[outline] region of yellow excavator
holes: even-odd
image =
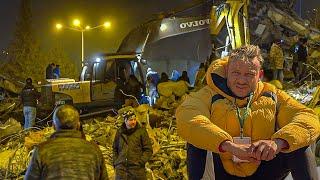
[[[91,109],[95,109],[108,107],[115,108],[118,99],[115,96],[116,83],[124,69],[126,75],[134,74],[140,82],[144,82],[144,76],[142,70],[144,59],[142,58],[144,49],[147,43],[151,43],[161,39],[210,28],[212,36],[217,36],[223,27],[226,25],[230,43],[232,48],[236,48],[249,43],[249,33],[247,21],[249,0],[229,0],[217,5],[210,5],[210,13],[204,16],[184,17],[174,17],[174,14],[150,21],[142,25],[130,32],[128,36],[124,39],[117,53],[111,54],[102,54],[96,59],[90,60],[86,62],[82,69],[79,82],[75,82],[74,80],[66,79],[51,80],[48,84],[41,86],[42,97],[41,102],[41,108],[51,109],[55,106],[68,103],[73,104],[80,109],[84,111]],[[207,3],[209,1],[199,1],[199,4]]]

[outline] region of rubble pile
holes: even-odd
[[[146,167],[147,171],[148,179],[186,179],[186,160],[185,142],[177,134],[176,130],[175,119],[169,111],[162,111],[148,107],[147,105],[142,105],[135,109],[137,116],[143,125],[145,125],[150,136],[153,142],[154,155]],[[25,131],[15,125],[20,124],[16,121],[10,120],[10,125],[2,125],[8,129],[15,130],[2,136],[0,143],[0,179],[22,179],[30,159],[32,151],[34,145],[36,145],[47,140],[54,131],[52,127],[47,127],[43,129],[36,129],[36,131]],[[115,117],[108,116],[105,118],[95,118],[84,121],[82,127],[88,141],[93,141],[98,144],[104,156],[108,173],[110,178],[114,178],[114,170],[112,164],[112,145],[116,131],[123,121],[121,114],[120,113],[132,108],[130,106],[119,110],[119,115]]]
[[[292,97],[298,101],[305,105],[309,105],[307,104],[312,100],[313,96],[314,93],[317,87],[315,83],[311,84],[306,83],[301,86],[297,88],[287,89],[286,92]]]
[[[7,125],[1,130],[7,132],[11,132],[0,138],[0,179],[23,179],[23,175],[25,172],[31,156],[33,146],[37,144],[46,140],[54,130],[51,128],[46,128],[42,130],[38,128],[33,128],[42,131],[30,132],[32,131],[21,130],[20,124],[15,119],[9,119],[6,123]],[[9,121],[11,123],[7,123]]]

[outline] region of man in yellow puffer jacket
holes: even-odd
[[[263,60],[258,46],[249,45],[234,50],[229,57],[213,62],[206,73],[207,86],[196,92],[190,94],[178,108],[176,113],[178,132],[188,143],[187,161],[189,179],[201,179],[208,169],[208,154],[213,158],[215,178],[219,180],[232,179],[282,179],[291,171],[295,179],[317,179],[317,174],[315,168],[315,162],[308,146],[316,140],[320,133],[320,124],[317,115],[310,109],[299,103],[284,92],[267,83],[259,81]]]

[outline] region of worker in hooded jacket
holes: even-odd
[[[283,83],[284,75],[283,73],[284,69],[284,58],[283,51],[281,47],[282,40],[276,40],[272,45],[271,47],[269,56],[271,64],[272,64],[273,76],[274,80],[278,80],[282,83]]]
[[[251,45],[247,45],[232,51],[229,57],[215,61],[209,68],[206,75],[207,85],[200,90],[189,95],[176,111],[178,134],[187,141],[187,155],[188,175],[190,180],[203,178],[208,174],[219,180],[234,179],[282,179],[287,176],[290,171],[295,179],[318,179],[314,157],[308,147],[318,138],[320,131],[320,124],[317,115],[310,109],[301,104],[282,91],[269,84],[260,81],[263,61],[259,47]]]

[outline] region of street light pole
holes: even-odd
[[[81,37],[82,41],[81,39],[82,46],[80,47],[82,48],[81,55],[81,67],[83,67],[84,63],[84,31],[82,28],[81,33],[82,39]]]
[[[85,27],[80,25],[80,21],[76,19],[75,19],[73,23],[75,27],[71,27],[65,26],[64,28],[76,31],[81,32],[81,67],[83,67],[84,63],[84,32],[87,31],[94,29],[101,28],[101,27],[110,28],[111,24],[110,22],[105,22],[104,24],[98,25],[94,27],[86,26]],[[60,29],[63,28],[62,24],[56,24],[56,29]]]
[[[313,10],[315,14],[315,20],[314,18],[315,26],[314,24],[315,28],[319,28],[317,26],[318,22],[317,17],[318,19],[318,10],[317,9],[313,9]]]

